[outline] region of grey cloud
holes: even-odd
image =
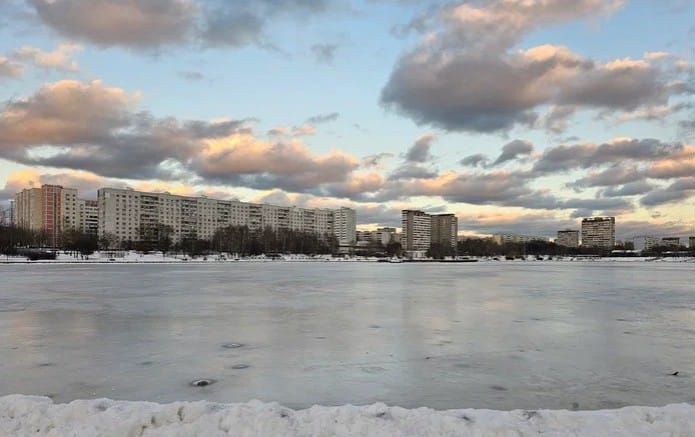
[[[335,57],[335,54],[338,48],[338,44],[316,44],[311,47],[311,50],[317,62],[322,63],[328,64],[332,63]]]
[[[503,146],[502,152],[492,165],[495,166],[500,165],[506,162],[517,159],[521,156],[525,156],[530,155],[533,151],[533,145],[529,141],[521,140],[516,139],[510,142]]]
[[[695,195],[695,177],[688,177],[677,180],[667,187],[653,191],[641,198],[640,203],[645,206],[651,207],[668,203],[683,201]]]
[[[186,0],[92,0],[88,1],[76,0],[27,0],[35,9],[38,16],[44,23],[59,33],[70,38],[87,41],[104,46],[123,46],[137,48],[152,48],[184,41],[191,32],[196,17],[197,9],[192,1]]]
[[[191,81],[199,81],[205,79],[205,75],[202,73],[198,71],[181,71],[178,73],[181,78]]]
[[[483,167],[487,165],[488,159],[484,154],[473,154],[475,155],[470,155],[462,159],[459,163],[463,166],[472,167],[476,167],[480,166]]]
[[[683,145],[678,143],[672,144],[664,143],[655,139],[624,139],[609,143],[599,145],[589,144],[578,144],[570,146],[561,145],[545,150],[543,154],[534,165],[534,171],[541,173],[555,172],[577,168],[584,168],[625,161],[652,161],[670,156],[683,150]]]
[[[373,167],[379,167],[383,160],[390,158],[394,156],[392,153],[387,152],[383,152],[377,154],[365,156],[362,161],[364,167],[370,168]]]
[[[389,176],[389,180],[414,179],[426,179],[436,177],[438,173],[435,169],[431,169],[426,167],[421,164],[406,162],[395,169]]]
[[[638,180],[618,187],[612,186],[607,188],[601,192],[602,196],[607,197],[613,197],[632,196],[646,193],[652,190],[654,186],[648,182],[643,180]]]
[[[437,138],[433,135],[424,135],[417,140],[410,148],[405,154],[405,158],[407,162],[412,162],[423,163],[428,161],[432,159],[432,155],[430,153],[430,148],[432,144]]]
[[[308,118],[306,122],[310,124],[319,124],[331,122],[335,121],[339,118],[340,114],[337,112],[331,112],[333,113],[319,114],[315,115]]]

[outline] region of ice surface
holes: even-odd
[[[241,404],[218,404],[206,402],[179,402],[165,405],[153,403],[116,401],[105,399],[73,401],[69,404],[54,404],[50,398],[13,395],[0,398],[0,435],[20,437],[29,436],[168,436],[262,436],[266,437],[281,436],[368,436],[372,437],[401,436],[568,436],[666,436],[683,437],[695,435],[695,406],[687,404],[674,404],[663,407],[628,407],[616,410],[582,411],[525,410],[501,411],[471,409],[439,411],[426,408],[408,409],[387,406],[380,403],[366,406],[314,407],[303,410],[292,410],[275,403],[250,402]]]
[[[298,410],[315,404],[330,405],[386,403],[403,407],[519,409],[609,409],[632,405],[660,406],[682,402],[695,403],[695,265],[685,263],[480,263],[449,265],[366,263],[239,263],[204,265],[0,265],[0,394],[50,395],[56,402],[98,398],[167,402],[203,400],[220,402],[275,401]],[[203,378],[215,383],[199,388],[190,383]]]

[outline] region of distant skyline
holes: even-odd
[[[0,206],[5,206],[20,189],[51,182],[78,188],[87,198],[95,198],[96,188],[108,186],[309,207],[355,207],[361,227],[400,226],[400,210],[410,208],[457,214],[460,232],[475,234],[511,233],[552,236],[560,229],[578,229],[581,216],[615,215],[617,239],[646,234],[695,235],[695,89],[693,1],[563,0],[416,1],[402,0],[7,0],[0,3]]]

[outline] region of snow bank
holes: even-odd
[[[299,411],[292,410],[275,403],[251,402],[240,404],[218,404],[206,402],[181,402],[164,405],[154,403],[117,401],[105,399],[75,401],[68,404],[54,404],[50,398],[18,395],[0,397],[0,436],[7,436],[215,436],[481,436],[662,436],[695,436],[695,405],[675,404],[660,408],[648,407],[628,407],[616,410],[586,411],[578,412],[543,410],[534,411],[520,410],[506,412],[487,410],[460,410],[438,411],[426,408],[408,409],[377,404],[368,406],[314,407]]]

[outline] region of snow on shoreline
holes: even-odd
[[[75,401],[68,404],[55,404],[47,397],[12,395],[0,398],[0,436],[193,436],[390,436],[536,436],[540,434],[547,436],[695,436],[695,404],[674,404],[663,407],[630,407],[614,410],[582,411],[550,410],[526,410],[500,411],[471,409],[438,411],[427,408],[407,409],[377,404],[366,406],[314,407],[304,410],[293,410],[274,403],[255,401],[237,404],[220,404],[201,401],[166,404],[120,401],[104,399]]]

